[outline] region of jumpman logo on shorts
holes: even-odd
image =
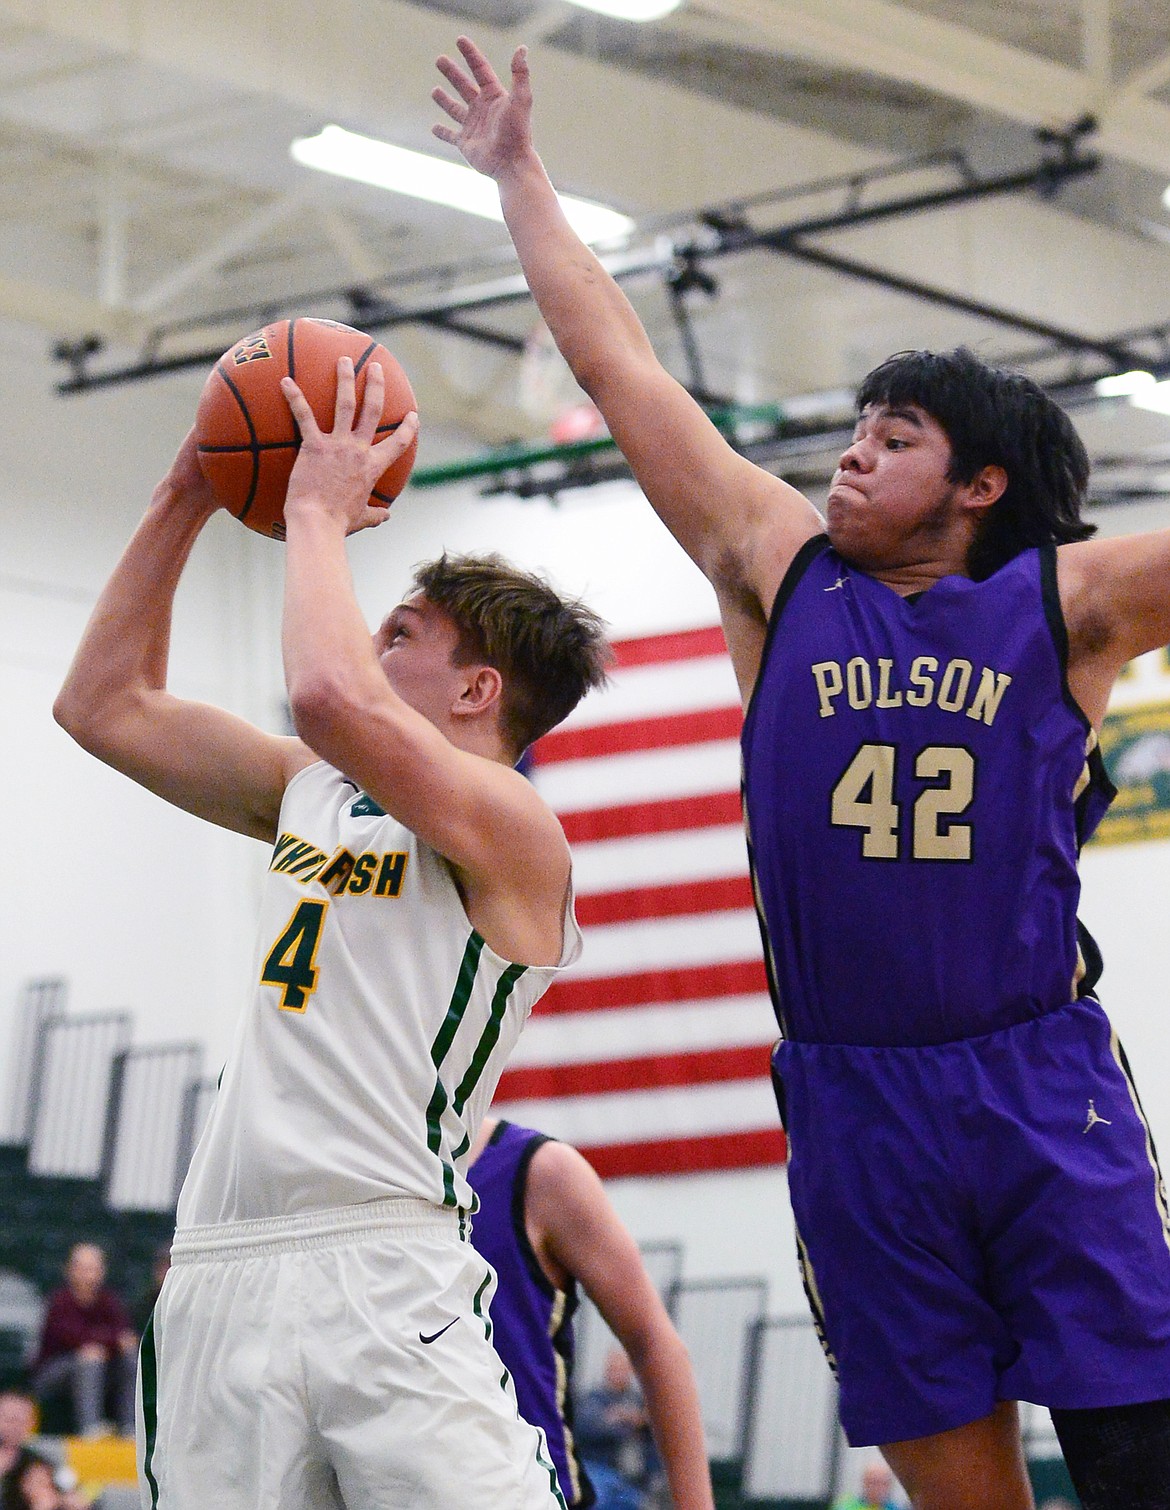
[[[1112,1125],[1111,1120],[1100,1117],[1096,1111],[1093,1099],[1089,1099],[1088,1106],[1088,1118],[1083,1133],[1087,1133],[1092,1127],[1099,1124],[1104,1125]]]
[[[846,579],[839,574],[836,580],[831,586],[822,589],[826,592],[843,589],[846,585]]]

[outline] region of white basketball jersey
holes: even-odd
[[[450,1207],[473,1208],[473,1194],[463,1174],[466,1155],[518,1036],[533,1005],[560,969],[577,959],[581,938],[569,906],[561,962],[553,966],[521,966],[498,957],[470,925],[447,863],[332,767],[319,762],[297,773],[287,787],[262,901],[253,1001],[241,1020],[209,1122],[198,1144],[178,1205],[178,1229],[298,1214],[407,1194]]]

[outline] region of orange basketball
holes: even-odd
[[[279,384],[286,373],[297,382],[323,431],[333,429],[337,359],[351,355],[355,368],[357,405],[361,406],[369,363],[380,362],[385,378],[385,395],[378,436],[389,434],[416,405],[410,383],[396,359],[372,337],[344,324],[318,318],[296,318],[274,322],[230,347],[209,375],[198,403],[195,425],[200,465],[218,501],[249,528],[278,540],[286,537],[283,512],[288,481],[302,439]],[[379,479],[370,502],[387,507],[405,486],[415,459],[417,440]]]

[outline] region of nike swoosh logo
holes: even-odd
[[[420,1342],[426,1345],[433,1343],[455,1324],[460,1318],[456,1317],[449,1322],[442,1328],[430,1335],[424,1335],[420,1330],[419,1337]]]

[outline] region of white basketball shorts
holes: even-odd
[[[141,1503],[148,1510],[437,1510],[566,1510],[542,1432],[520,1420],[509,1377],[492,1345],[488,1306],[496,1276],[469,1242],[463,1216],[406,1197],[283,1219],[187,1229],[175,1236],[171,1268],[142,1343],[139,1377],[138,1445]]]

